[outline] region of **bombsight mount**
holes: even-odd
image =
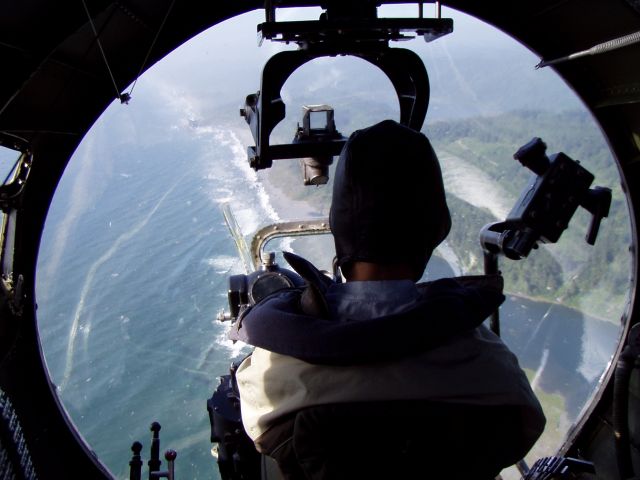
[[[281,96],[281,90],[285,82],[295,70],[309,61],[322,57],[344,55],[358,57],[378,67],[390,80],[397,94],[400,106],[400,123],[417,131],[421,129],[428,107],[430,92],[428,75],[423,63],[417,54],[407,49],[389,47],[389,42],[414,38],[409,32],[422,36],[425,40],[430,41],[453,31],[453,19],[440,18],[440,8],[436,18],[423,18],[421,9],[419,18],[377,18],[376,2],[366,1],[327,1],[324,10],[318,21],[277,22],[275,5],[271,0],[265,3],[267,21],[257,26],[260,40],[297,43],[299,50],[279,52],[268,60],[263,69],[260,90],[246,97],[245,104],[240,113],[249,125],[256,145],[248,147],[249,165],[256,170],[270,168],[274,159],[319,158],[321,164],[327,164],[326,159],[338,155],[347,140],[336,132],[306,141],[295,140],[288,144],[270,145],[270,136],[276,125],[285,118],[286,108]]]

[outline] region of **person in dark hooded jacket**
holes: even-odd
[[[308,282],[305,290],[283,290],[242,313],[230,337],[256,346],[253,354],[242,362],[236,374],[244,428],[260,451],[276,459],[286,479],[422,478],[493,479],[500,470],[523,458],[543,431],[546,418],[514,354],[481,323],[504,301],[500,276],[458,277],[417,284],[435,248],[447,237],[451,224],[439,163],[427,137],[389,119],[354,133],[343,149],[336,169],[330,219],[338,264],[347,282],[335,284],[302,258],[287,253],[289,264]]]

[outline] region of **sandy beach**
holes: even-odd
[[[303,200],[295,200],[283,190],[281,182],[278,182],[278,170],[280,162],[299,162],[295,160],[281,160],[275,161],[272,168],[258,171],[258,180],[264,188],[269,198],[269,202],[281,221],[299,220],[313,218],[321,218],[328,215],[328,211],[325,215],[319,208],[316,208],[308,202]],[[244,151],[250,146],[256,144],[249,128],[234,128],[230,126],[229,129],[233,131],[238,140],[241,144]]]
[[[260,180],[263,184],[269,196],[271,205],[278,214],[281,221],[301,220],[316,219],[329,216],[327,212],[324,216],[321,210],[315,207],[308,202],[303,200],[295,200],[290,198],[285,191],[282,190],[280,186],[276,185],[273,179],[277,174],[277,170],[271,170],[259,176]],[[297,160],[288,160],[290,161],[297,162]]]

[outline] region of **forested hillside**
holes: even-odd
[[[499,188],[509,205],[513,205],[533,174],[511,158],[516,150],[535,136],[541,137],[548,145],[548,154],[562,151],[579,162],[596,176],[594,184],[611,188],[613,192],[613,201],[609,217],[603,221],[596,246],[588,246],[584,240],[591,217],[582,208],[578,211],[558,244],[534,250],[527,259],[519,261],[501,259],[501,267],[505,277],[507,289],[512,292],[557,301],[583,309],[593,314],[614,320],[627,294],[631,263],[629,248],[631,240],[628,212],[615,163],[599,131],[586,113],[573,111],[559,114],[545,112],[524,111],[495,116],[429,124],[424,130],[431,140],[443,163],[443,172],[447,169],[446,161],[447,155],[460,158],[488,175],[494,182],[486,185],[487,195],[491,189]],[[493,215],[486,209],[471,205],[449,191],[449,200],[454,220],[454,227],[448,241],[461,260],[464,271],[479,272],[482,266],[478,235],[479,229],[487,223],[504,220]]]

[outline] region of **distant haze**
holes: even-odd
[[[421,39],[394,43],[394,47],[414,49],[425,62],[431,81],[431,98],[427,122],[501,113],[526,109],[557,111],[581,108],[580,101],[551,69],[534,70],[539,58],[502,32],[473,18],[450,9],[443,9],[443,16],[454,18],[454,33],[428,44]],[[226,110],[235,116],[246,95],[259,90],[261,70],[268,58],[278,51],[295,47],[265,42],[260,48],[257,42],[256,25],[264,21],[264,12],[256,11],[229,20],[195,37],[154,66],[139,82],[155,83],[177,97],[186,96],[196,100],[202,115],[208,117],[215,111]],[[397,101],[390,83],[384,75],[374,67],[358,59],[340,57],[319,59],[304,66],[294,73],[283,89],[283,96],[288,107],[287,123],[296,123],[302,103],[335,103],[336,110],[340,111],[340,99],[361,97],[363,105],[380,104],[393,113],[397,112]],[[319,9],[285,10],[278,10],[278,21],[318,18]],[[412,16],[417,7],[380,8],[380,16]]]

